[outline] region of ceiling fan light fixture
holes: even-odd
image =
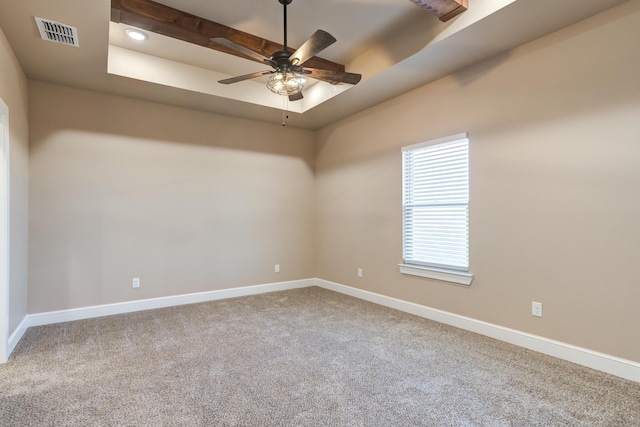
[[[267,86],[273,93],[284,96],[294,95],[300,93],[303,89],[306,82],[306,79],[297,75],[293,72],[289,71],[285,72],[278,71],[270,75],[267,81]]]

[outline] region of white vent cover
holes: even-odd
[[[78,35],[77,30],[75,27],[37,17],[35,17],[36,22],[40,33],[43,40],[51,41],[68,45],[79,47]]]

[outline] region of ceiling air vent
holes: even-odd
[[[37,17],[35,17],[36,22],[42,38],[44,40],[51,41],[68,45],[79,47],[78,35],[75,27]]]

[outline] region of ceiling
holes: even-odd
[[[283,106],[291,111],[288,126],[317,129],[446,75],[625,2],[627,0],[469,0],[468,10],[445,24],[409,0],[295,0],[288,8],[288,46],[298,47],[318,28],[332,34],[338,41],[320,54],[322,58],[346,65],[346,71],[363,74],[362,81],[356,86],[319,83],[305,90],[305,99],[291,103],[283,102],[284,98],[271,93],[260,80],[224,85],[217,84],[218,79],[269,69],[254,62],[152,33],[148,41],[136,43],[124,36],[125,25],[110,22],[112,0],[0,0],[0,24],[28,78],[47,82],[235,116],[277,123],[281,120]],[[236,0],[232,1],[190,0],[158,0],[157,2],[281,44],[283,36],[282,5],[276,0]],[[72,47],[41,40],[33,16],[52,20],[77,27],[80,47]]]

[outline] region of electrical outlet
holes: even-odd
[[[139,288],[140,286],[140,278],[133,278],[132,284],[133,282],[133,288]]]
[[[280,265],[278,264],[276,264],[274,269],[275,273],[279,273],[280,271]]]
[[[357,274],[359,278],[362,278],[363,276],[363,270],[362,268],[358,268],[357,270]]]
[[[538,317],[542,317],[542,303],[538,302],[532,302],[532,315]]]

